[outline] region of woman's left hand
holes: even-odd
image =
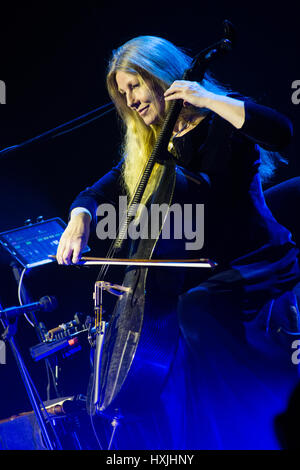
[[[208,107],[208,103],[209,99],[214,95],[204,88],[200,83],[193,81],[177,80],[167,89],[164,95],[165,100],[168,101],[175,99],[183,99],[183,106],[193,105],[197,107]]]

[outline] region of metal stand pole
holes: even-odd
[[[47,400],[51,400],[51,377],[54,391],[55,391],[56,397],[63,396],[60,390],[59,382],[58,377],[58,369],[57,364],[54,357],[54,359],[45,359],[45,365],[48,377],[47,394]],[[13,275],[17,283],[20,296],[19,300],[22,301],[23,299],[25,303],[31,303],[32,300],[25,287],[24,282],[20,285],[22,278],[22,269],[18,263],[14,259],[9,266],[12,268]],[[38,322],[34,312],[29,312],[30,321],[35,330],[37,337],[40,342],[44,342],[44,334],[41,327],[42,324]],[[25,269],[23,274],[27,274]]]
[[[39,426],[46,446],[48,450],[62,450],[61,444],[56,434],[52,440],[47,429],[47,425],[52,426],[48,415],[35,387],[19,351],[14,338],[16,331],[16,327],[15,323],[11,324],[0,317],[0,320],[5,330],[4,334],[2,336],[4,340],[9,342],[12,351],[18,367],[29,399],[36,417]],[[1,306],[0,304],[0,309],[3,310]],[[36,395],[38,399],[34,396]]]
[[[96,334],[96,345],[94,361],[94,375],[95,381],[94,385],[93,404],[97,407],[100,397],[100,373],[102,354],[104,340],[105,334],[105,323],[103,320],[100,324],[100,325],[99,329]]]

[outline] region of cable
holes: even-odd
[[[108,450],[111,450],[111,448],[114,437],[117,427],[119,424],[118,420],[115,417],[111,423],[111,427],[112,425],[113,429],[110,440],[108,447],[107,451]]]
[[[51,391],[50,388],[51,388],[49,371],[50,371],[53,385],[56,396],[59,397],[59,393],[57,387],[55,378],[53,370],[49,360],[45,359],[45,363],[47,378],[47,388],[46,386],[47,399],[50,400],[50,395]],[[26,266],[22,271],[22,272],[19,279],[18,288],[18,298],[20,305],[23,305],[22,296],[22,286],[25,274],[27,270]],[[24,316],[30,325],[34,328],[36,328],[34,324],[25,313]]]
[[[22,285],[25,273],[27,269],[26,267],[25,267],[22,272],[20,276],[19,282],[18,285],[18,299],[21,306],[23,305],[22,297],[22,293],[21,288],[22,290]],[[34,328],[35,328],[35,325],[33,323],[25,313],[24,316],[30,325]]]
[[[269,310],[267,319],[266,324],[266,333],[269,334],[270,330],[270,324],[272,312],[273,307],[274,303],[274,299],[273,298],[270,302]]]
[[[94,425],[93,412],[92,408],[93,404],[92,403],[95,387],[95,372],[94,372],[92,380],[92,388],[89,395],[89,411],[90,421],[92,429],[100,450],[104,450],[101,443]]]
[[[26,270],[26,268],[25,267],[22,271],[22,272],[19,279],[18,288],[18,296],[19,304],[22,305],[23,305],[21,293],[22,284],[23,280]]]
[[[90,415],[90,421],[93,432],[98,444],[100,450],[104,450],[98,436],[97,432],[95,428],[93,417],[94,416]]]

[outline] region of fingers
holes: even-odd
[[[80,260],[81,254],[84,248],[84,244],[82,243],[78,243],[74,245],[73,250],[72,263],[75,264],[79,262]]]
[[[87,243],[89,236],[89,224],[82,223],[82,219],[76,217],[76,220],[70,221],[67,227],[61,237],[57,251],[56,257],[59,264],[69,265],[73,263],[75,264],[79,262],[81,254]]]
[[[165,94],[164,92],[164,97],[166,101],[170,100],[171,99],[181,98],[181,96],[180,96],[183,92],[183,88],[181,87],[175,86],[173,83],[170,88],[166,90]]]
[[[71,258],[73,251],[73,249],[71,245],[71,241],[67,236],[63,234],[60,241],[58,248],[56,258],[57,256],[57,262],[60,264],[71,264]]]
[[[211,95],[212,94],[201,85],[197,82],[187,81],[182,81],[178,80],[178,81],[173,82],[171,86],[165,91],[164,96],[165,101],[168,101],[176,99],[182,99],[184,106],[192,105],[198,107],[206,107],[206,106]]]
[[[57,252],[56,258],[58,263],[61,264],[69,265],[73,263],[76,264],[80,260],[80,256],[83,250],[85,245],[82,239],[78,238],[74,239],[67,236],[61,238]]]
[[[174,82],[168,90],[164,93],[164,97],[165,101],[169,101],[179,99],[183,100],[183,105],[186,106],[190,105],[192,100],[191,90],[186,84],[186,82]]]
[[[191,82],[186,81],[182,81],[176,80],[178,81],[174,81],[169,88],[165,91],[164,96],[167,97],[173,94],[180,92],[187,89],[191,84]]]

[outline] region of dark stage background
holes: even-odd
[[[219,39],[223,35],[222,21],[227,18],[236,26],[237,44],[232,53],[212,66],[211,70],[220,81],[230,84],[232,88],[282,112],[291,118],[294,125],[294,139],[285,152],[290,164],[280,168],[272,184],[300,175],[300,105],[292,104],[292,82],[300,79],[299,60],[299,17],[295,4],[280,2],[268,6],[260,2],[238,8],[224,2],[222,6],[210,1],[210,7],[202,7],[201,2],[162,7],[149,4],[145,7],[126,3],[110,7],[94,6],[86,2],[80,6],[55,6],[51,3],[40,2],[35,5],[1,7],[1,38],[0,80],[5,80],[7,91],[7,104],[0,107],[0,148],[16,144],[35,136],[110,101],[105,86],[106,65],[112,50],[133,37],[146,34],[162,36],[189,50],[192,55]],[[68,207],[76,194],[108,171],[119,158],[119,125],[114,112],[87,126],[61,137],[9,154],[0,161],[0,232],[23,225],[26,219],[42,215],[46,218],[58,216],[67,221]],[[76,311],[92,314],[92,295],[98,269],[78,269],[53,265],[32,270],[25,282],[34,301],[45,295],[56,295],[59,302],[59,309],[51,314],[39,314],[39,318],[49,329],[64,321],[71,321]],[[0,419],[31,409],[11,351],[7,349],[6,365],[0,365]],[[82,351],[62,363],[62,380],[65,394],[86,393],[89,370],[89,345],[83,340]],[[47,382],[44,363],[34,364],[27,350],[38,342],[33,328],[22,317],[18,323],[17,340],[23,356],[43,399]],[[18,305],[17,286],[9,266],[10,258],[1,250],[0,257],[0,298],[3,307]],[[93,236],[90,243],[93,255],[105,255],[106,243],[99,244]]]

